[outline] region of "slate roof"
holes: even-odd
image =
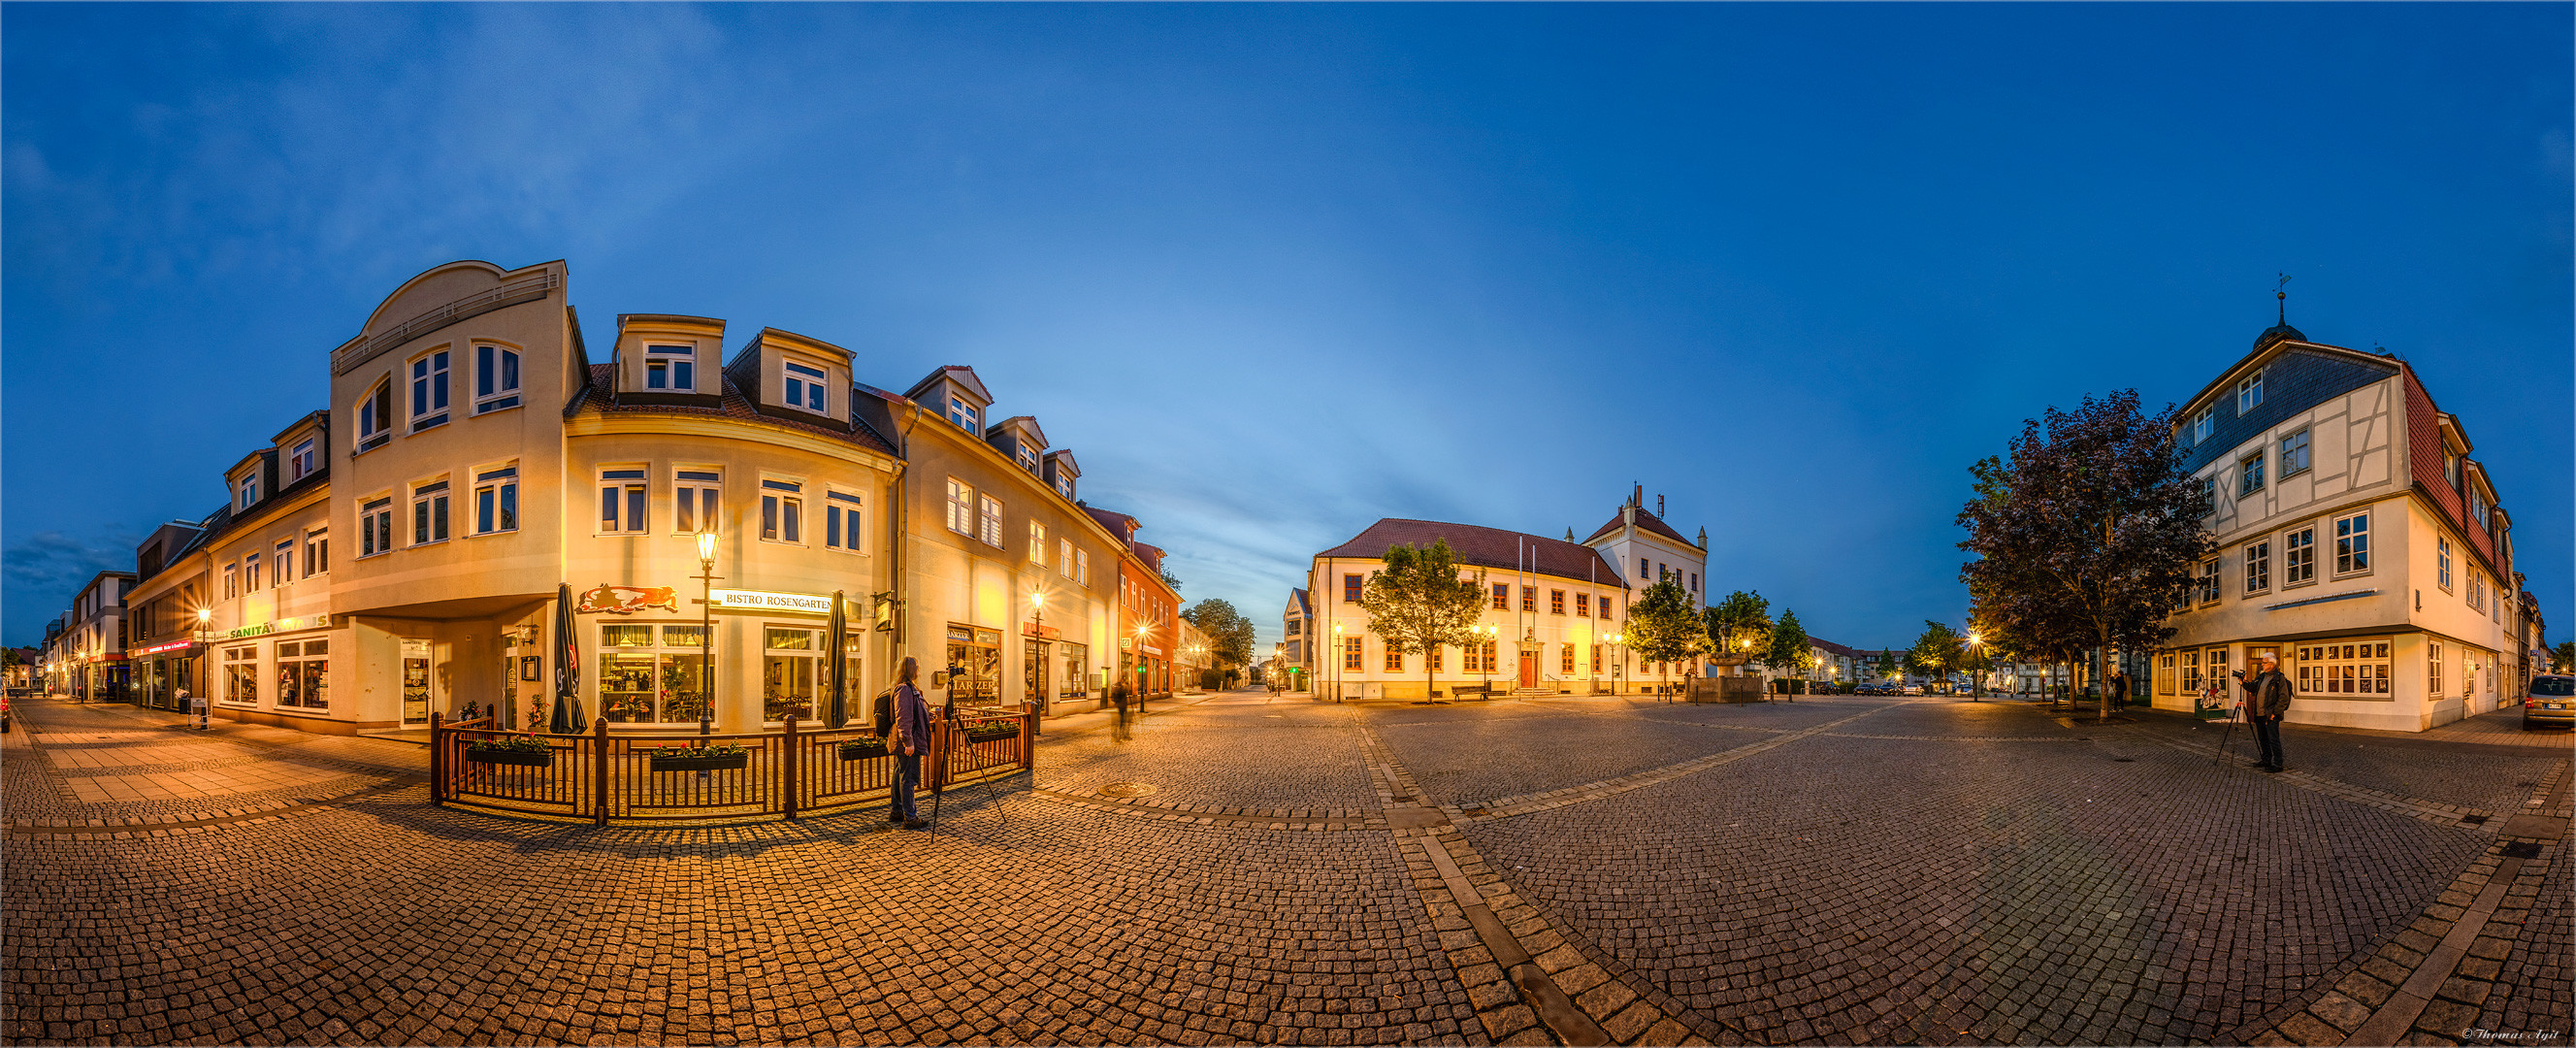
[[[1697,544],[1691,539],[1684,537],[1650,511],[1639,506],[1635,508],[1637,526],[1642,530],[1651,532],[1669,539],[1687,549],[1698,549]],[[1622,524],[1621,515],[1615,511],[1611,519],[1586,538],[1587,543],[1619,530]]]
[[[715,417],[767,424],[805,432],[852,444],[896,458],[902,458],[894,446],[862,422],[847,431],[759,413],[735,383],[725,378],[719,408],[664,404],[617,404],[611,390],[614,379],[615,363],[591,364],[589,384],[566,405],[565,418],[572,418],[585,413]]]
[[[1318,557],[1382,558],[1389,547],[1399,544],[1427,546],[1436,540],[1446,540],[1461,564],[1511,572],[1523,547],[1537,550],[1536,571],[1541,574],[1630,589],[1624,575],[1596,549],[1558,539],[1458,523],[1388,518],[1376,522],[1346,543],[1320,553]]]
[[[1302,616],[1311,616],[1311,606],[1306,589],[1291,587],[1292,600]]]

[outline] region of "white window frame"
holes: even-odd
[[[2237,460],[2238,498],[2242,499],[2263,490],[2267,483],[2264,453],[2259,450],[2254,453]]]
[[[1046,526],[1034,518],[1029,521],[1029,560],[1032,565],[1042,570],[1047,567],[1048,545],[1048,535]]]
[[[450,480],[443,477],[413,485],[408,499],[412,546],[430,545],[448,541],[452,536],[451,500],[452,493]]]
[[[2305,472],[2312,467],[2312,447],[2309,428],[2303,428],[2282,438],[2279,443],[2277,475],[2284,478]]]
[[[2282,582],[2283,588],[2315,583],[2316,577],[2316,527],[2313,523],[2284,533],[2284,560]]]
[[[473,471],[475,481],[473,497],[473,535],[506,534],[518,530],[518,477],[517,462],[513,461],[478,468]]]
[[[254,471],[244,476],[237,486],[237,501],[236,510],[246,510],[259,500],[259,475],[255,468]]]
[[[310,578],[317,574],[328,574],[328,526],[309,530],[304,535],[303,578]]]
[[[2453,575],[2453,552],[2451,543],[2447,536],[2437,536],[2436,548],[2437,556],[2437,584],[2443,592],[2452,592],[2454,588]]]
[[[811,413],[829,415],[829,405],[827,381],[830,375],[827,370],[790,360],[781,360],[782,389],[786,406]]]
[[[309,438],[296,444],[288,456],[289,474],[286,483],[291,484],[314,472],[315,440]]]
[[[805,499],[802,479],[764,476],[760,479],[761,509],[761,522],[758,536],[762,541],[799,546],[806,544],[802,537],[802,511]]]
[[[223,648],[223,679],[216,700],[228,705],[254,706],[258,704],[259,685],[264,675],[261,670],[257,644]],[[246,698],[243,694],[245,684],[249,693]]]
[[[630,536],[644,534],[649,523],[649,467],[641,464],[626,465],[602,465],[598,471],[599,507],[593,518],[594,534],[600,536]]]
[[[948,419],[953,423],[971,432],[980,433],[980,410],[964,399],[961,393],[951,392],[947,412]]]
[[[2198,580],[2196,599],[2198,604],[2204,606],[2213,604],[2220,600],[2223,593],[2223,588],[2220,583],[2220,558],[2212,557],[2203,561]]]
[[[1053,482],[1054,489],[1066,499],[1070,500],[1074,497],[1072,476],[1061,468]]]
[[[282,586],[294,580],[292,568],[296,543],[292,537],[277,542],[272,549],[272,573],[274,580],[274,586]]]
[[[357,423],[353,441],[353,456],[381,447],[389,441],[393,431],[393,404],[391,390],[391,375],[386,375],[374,384],[353,408]]]
[[[2242,416],[2263,404],[2264,398],[2264,369],[2258,369],[2248,378],[2241,380],[2237,388],[2237,413]]]
[[[673,472],[674,497],[672,518],[674,534],[692,535],[702,532],[722,533],[721,523],[723,503],[723,469],[711,466],[675,466]]]
[[[1034,474],[1040,470],[1040,463],[1038,454],[1026,441],[1024,436],[1014,440],[1017,448],[1016,458],[1019,464],[1025,469]]]
[[[827,486],[823,503],[825,518],[825,547],[853,554],[865,555],[863,537],[863,500],[860,495],[843,489]]]
[[[522,354],[518,347],[496,342],[475,342],[474,346],[475,380],[475,415],[522,406],[521,390],[524,374],[521,366]]]
[[[2214,434],[2214,407],[2206,408],[2195,417],[2192,426],[2194,444],[2205,442]]]
[[[1076,556],[1074,547],[1069,538],[1058,538],[1056,571],[1062,576],[1069,579],[1073,577]]]
[[[392,552],[392,499],[390,493],[381,493],[361,502],[359,521],[361,535],[360,560]]]
[[[953,532],[970,537],[974,534],[973,506],[974,488],[954,477],[947,477],[946,527]]]
[[[2370,541],[2370,513],[2366,511],[2333,519],[2336,557],[2334,575],[2338,578],[2368,574],[2372,571]],[[2348,530],[2347,524],[2355,525]]]
[[[1077,548],[1074,553],[1075,561],[1075,577],[1077,584],[1085,587],[1089,586],[1088,554],[1087,550]]]
[[[1000,500],[988,494],[978,494],[978,539],[993,548],[1006,548],[1003,533],[1003,506]]]
[[[237,597],[240,593],[238,586],[238,564],[228,563],[222,567],[222,589],[223,599],[229,600]]]
[[[2248,596],[2268,592],[2271,587],[2270,554],[2270,540],[2266,538],[2242,546],[2244,584],[2243,593]]]
[[[262,588],[260,584],[261,575],[260,564],[262,555],[258,552],[251,552],[244,555],[242,562],[243,591],[245,595],[258,591]]]
[[[452,387],[451,349],[447,346],[440,346],[405,361],[411,413],[407,416],[409,433],[417,433],[447,423],[450,418]]]
[[[694,345],[648,344],[644,348],[645,392],[694,393],[697,363]],[[662,380],[658,385],[654,380],[658,378]]]

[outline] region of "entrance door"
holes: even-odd
[[[404,723],[428,723],[432,702],[430,675],[430,642],[425,639],[404,639],[400,642],[402,655],[402,714]]]
[[[1030,707],[1044,709],[1048,695],[1047,668],[1049,654],[1047,642],[1027,639],[1024,643],[1024,704]]]
[[[1524,653],[1520,655],[1519,688],[1533,688],[1537,687],[1538,669],[1538,656],[1534,653]]]

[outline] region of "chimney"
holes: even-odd
[[[1662,517],[1665,513],[1665,505],[1664,496],[1659,493],[1658,498],[1658,503],[1657,516]]]
[[[1642,506],[1642,482],[1635,484],[1632,493],[1632,497],[1630,503],[1633,506]]]

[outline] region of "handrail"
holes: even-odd
[[[332,351],[333,376],[343,375],[402,343],[457,322],[505,307],[543,298],[562,285],[558,275],[550,270],[536,276],[502,284],[419,314],[394,327],[362,341],[355,339]]]

